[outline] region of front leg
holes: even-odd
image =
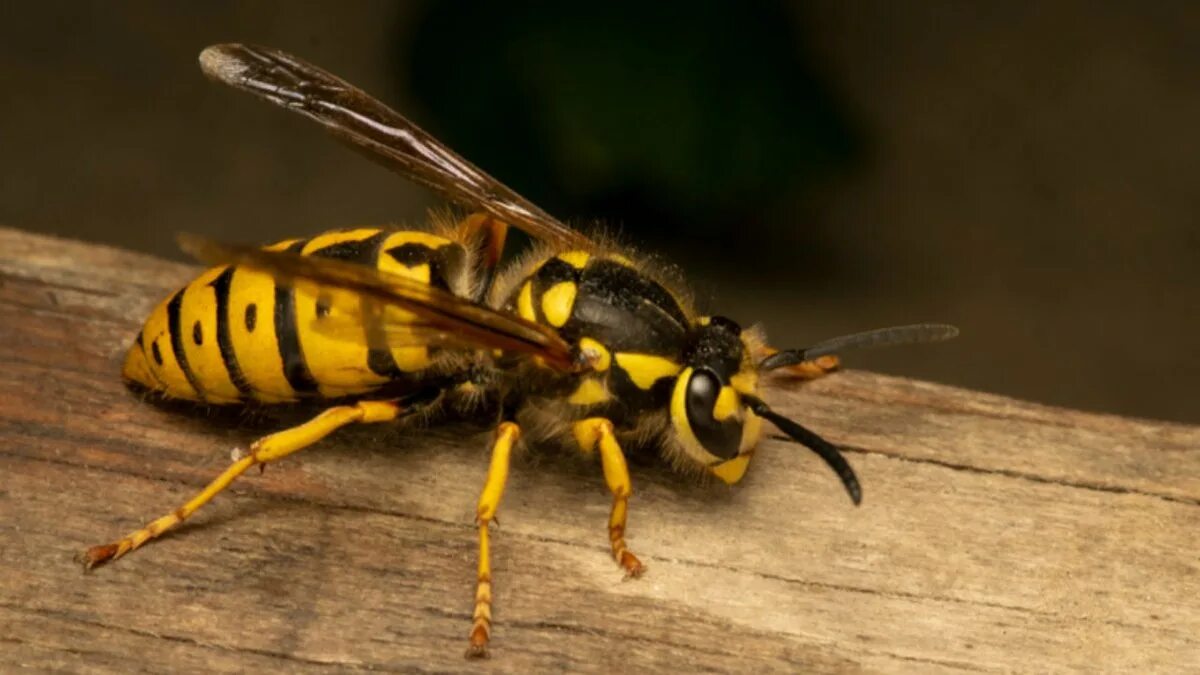
[[[627,547],[624,536],[626,527],[628,500],[632,492],[630,477],[623,453],[615,437],[612,421],[598,417],[585,419],[574,423],[572,429],[577,442],[584,452],[589,453],[598,448],[607,485],[614,498],[609,520],[609,536],[613,557],[625,571],[627,577],[638,577],[645,571],[645,567]]]

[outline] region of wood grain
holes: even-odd
[[[626,582],[608,557],[605,524],[609,502],[598,467],[576,457],[528,451],[513,472],[494,542],[497,617],[492,660],[479,664],[462,659],[473,590],[473,505],[486,468],[485,431],[459,424],[418,433],[356,428],[242,481],[175,533],[93,574],[83,574],[72,557],[88,545],[110,540],[177,505],[227,464],[230,449],[280,425],[283,418],[173,412],[145,404],[124,389],[117,375],[120,355],[151,305],[195,272],[195,268],[99,246],[0,229],[0,572],[0,668],[92,672],[390,671],[667,671],[848,672],[1067,671],[1186,672],[1200,666],[1200,428],[1062,410],[949,387],[851,371],[805,385],[776,381],[766,395],[776,406],[846,448],[864,484],[865,504],[855,510],[827,469],[812,455],[778,439],[764,442],[746,480],[736,488],[694,484],[647,460],[634,460],[629,542],[650,569],[641,580]]]

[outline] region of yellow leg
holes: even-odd
[[[520,426],[511,422],[503,422],[497,427],[488,472],[477,504],[477,520],[479,535],[479,551],[477,583],[472,627],[469,636],[468,657],[486,657],[488,653],[487,647],[490,636],[492,614],[491,610],[492,598],[489,537],[489,525],[494,519],[503,494],[509,470],[512,448],[520,436]]]
[[[269,435],[253,443],[245,456],[237,460],[193,498],[174,511],[155,520],[115,542],[89,548],[84,554],[83,561],[88,569],[122,556],[179,524],[212,499],[249,468],[279,459],[317,442],[336,429],[352,423],[366,423],[385,422],[396,419],[404,410],[396,402],[374,401],[363,401],[352,405],[330,408],[304,424]]]
[[[627,547],[624,536],[626,527],[628,500],[632,492],[631,481],[623,453],[615,437],[611,421],[603,418],[589,418],[574,423],[573,432],[580,447],[587,453],[598,448],[607,485],[614,498],[608,525],[612,554],[617,563],[625,570],[627,577],[638,577],[645,571],[645,567]]]
[[[825,355],[809,361],[805,361],[779,369],[801,379],[811,380],[819,378],[837,370],[840,366],[840,358],[835,355]],[[768,347],[763,350],[762,357],[768,356],[780,350]]]

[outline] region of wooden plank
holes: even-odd
[[[1200,428],[1063,410],[937,385],[850,371],[814,383],[774,382],[766,395],[778,407],[846,448],[864,483],[865,504],[853,509],[833,477],[810,453],[775,438],[764,442],[745,482],[733,488],[697,484],[646,458],[635,458],[629,542],[651,569],[644,578],[626,583],[607,555],[607,498],[598,467],[579,457],[530,450],[515,467],[494,544],[497,601],[494,658],[482,666],[462,660],[473,589],[473,508],[486,466],[486,430],[459,424],[416,433],[376,428],[347,430],[319,447],[241,481],[176,533],[92,574],[82,574],[72,555],[173,508],[227,463],[229,450],[281,425],[288,415],[184,414],[147,405],[125,391],[116,374],[122,352],[151,305],[195,272],[194,268],[108,248],[0,229],[0,541],[0,666],[101,673],[142,669],[188,672],[370,670],[610,671],[614,669],[809,672],[1067,671],[1088,669],[1187,672],[1200,662]]]

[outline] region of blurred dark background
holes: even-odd
[[[529,198],[571,222],[602,222],[687,269],[705,306],[747,323],[762,320],[779,346],[803,345],[832,335],[896,323],[939,319],[960,325],[964,336],[951,344],[855,354],[849,364],[1075,407],[1200,423],[1200,27],[1200,4],[1188,2],[878,2],[608,3],[586,7],[476,2],[453,3],[6,2],[0,11],[0,223],[172,256],[177,230],[245,241],[264,241],[349,225],[421,222],[431,196],[326,139],[313,124],[206,81],[195,63],[201,47],[221,41],[257,42],[291,51],[378,95]]]

